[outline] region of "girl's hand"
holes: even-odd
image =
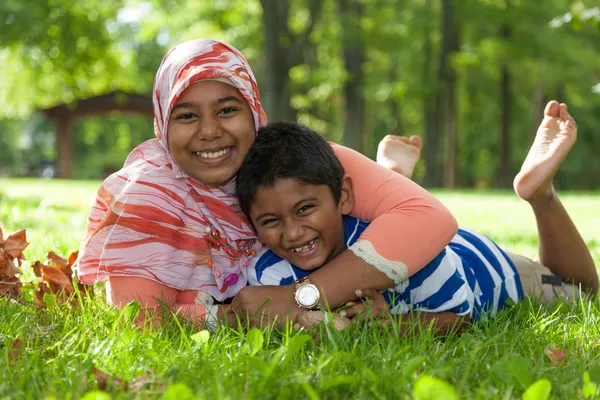
[[[315,327],[320,323],[327,320],[327,314],[322,311],[302,311],[296,318],[294,326],[293,325],[294,329],[298,330],[303,328],[309,330]],[[349,326],[351,322],[349,318],[344,317],[339,314],[333,314],[334,322],[333,320],[334,325],[337,330],[342,330],[348,326]]]
[[[385,325],[389,325],[391,321],[390,309],[388,303],[380,292],[374,289],[360,289],[355,292],[357,296],[363,300],[360,302],[348,302],[346,305],[347,308],[338,313],[340,316],[353,319],[353,322],[365,320],[370,317],[373,317],[377,319],[383,319],[382,323]]]

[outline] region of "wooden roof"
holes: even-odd
[[[152,117],[152,97],[148,95],[142,95],[135,93],[129,93],[122,91],[115,91],[110,93],[55,106],[53,107],[39,110],[51,119],[68,119],[75,117],[90,116],[115,112],[134,113]]]

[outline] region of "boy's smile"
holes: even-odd
[[[320,267],[335,257],[345,249],[343,229],[343,215],[350,212],[353,204],[349,204],[348,197],[352,196],[349,178],[345,178],[348,182],[344,187],[350,186],[350,191],[343,189],[340,202],[336,203],[331,189],[326,185],[315,185],[307,184],[297,179],[276,179],[274,186],[261,186],[256,192],[250,211],[250,217],[257,231],[259,239],[269,247],[273,252],[301,269],[312,270]]]

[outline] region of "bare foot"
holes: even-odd
[[[555,196],[554,188],[552,183],[553,177],[576,140],[577,136],[577,126],[574,120],[568,112],[566,103],[560,104],[555,101],[550,101],[547,105],[544,112],[544,118],[539,127],[532,145],[520,171],[514,179],[514,189],[518,196],[525,200],[531,202],[545,198],[551,198]]]
[[[378,150],[376,159],[378,164],[395,171],[408,178],[412,178],[415,167],[419,159],[422,146],[422,142],[420,136],[411,136],[409,137],[403,136],[388,135],[381,140],[378,146]]]

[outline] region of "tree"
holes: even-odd
[[[290,102],[291,96],[289,83],[290,79],[290,71],[293,67],[302,63],[302,54],[321,12],[321,0],[309,0],[308,4],[309,22],[303,31],[296,33],[290,30],[289,21],[290,0],[261,0],[263,15],[265,62],[265,69],[264,84],[262,88],[264,108],[269,118],[274,121],[285,120],[295,121],[297,117],[296,112],[291,106]]]
[[[345,104],[344,117],[344,144],[358,151],[363,151],[365,144],[365,119],[364,72],[363,64],[365,59],[364,41],[361,26],[361,17],[363,13],[363,8],[359,0],[339,0],[340,15],[342,15],[342,35],[343,57],[347,75],[344,85]]]

